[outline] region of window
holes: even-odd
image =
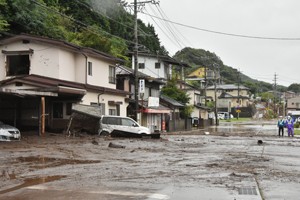
[[[160,93],[160,91],[156,89],[151,88],[150,91],[150,96],[155,97],[159,97]]]
[[[114,66],[109,66],[109,83],[111,83],[115,84],[116,83],[115,68]]]
[[[138,66],[139,69],[145,69],[145,63],[139,63]]]
[[[71,115],[72,113],[72,103],[68,102],[67,104],[66,102],[66,115]]]
[[[102,121],[103,124],[120,125],[121,124],[120,119],[121,118],[109,117],[104,117]]]
[[[92,76],[92,62],[88,62],[88,75],[91,76]]]
[[[120,116],[120,105],[116,105],[116,115],[119,116]]]
[[[116,116],[117,112],[116,113],[116,109],[109,109],[109,115],[111,115]]]
[[[63,117],[63,102],[54,102],[53,105],[53,118],[60,119],[64,118]]]
[[[122,125],[125,126],[133,126],[135,124],[134,121],[131,120],[126,118],[122,118],[121,121]]]
[[[161,65],[161,64],[162,63],[158,62],[156,63],[155,64],[155,69],[160,69]]]
[[[6,59],[7,65],[7,76],[25,75],[27,75],[29,74],[30,64],[29,55],[7,55]]]

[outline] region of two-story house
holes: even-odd
[[[190,67],[189,65],[183,62],[180,62],[168,56],[151,54],[147,53],[138,53],[137,62],[138,71],[164,83],[173,78],[178,79],[176,80],[182,81],[185,79],[184,74],[185,68]],[[178,125],[183,123],[180,123],[180,119],[170,117],[171,120],[173,120],[170,124],[174,123]],[[183,124],[184,125],[180,126],[175,127],[176,126],[171,125],[171,127],[174,127],[173,129],[177,129],[180,130],[184,129],[185,125]],[[167,97],[164,102],[172,107],[177,104],[172,105],[172,101],[166,102]],[[133,70],[134,68],[134,57],[132,60]],[[163,86],[162,84],[161,87]],[[178,115],[173,115],[176,116]]]
[[[180,82],[179,84],[178,82],[178,87],[186,92],[190,99],[188,104],[193,106],[193,111],[191,114],[191,118],[195,118],[198,123],[193,125],[195,125],[202,127],[206,126],[210,123],[208,118],[209,114],[209,108],[205,106],[205,96],[202,95],[202,91],[189,84],[185,82]]]
[[[174,77],[180,80],[184,80],[184,69],[188,67],[191,67],[187,64],[182,62],[177,61],[174,59],[168,56],[158,55],[143,53],[138,53],[138,71],[139,71],[147,75],[165,82],[170,79],[171,79],[173,75],[178,77]],[[132,64],[134,70],[134,59],[132,59]],[[175,72],[177,73],[172,73]]]
[[[215,93],[216,91],[217,101],[217,107],[221,109],[225,109],[227,111],[231,112],[231,109],[234,108],[248,107],[250,103],[249,98],[250,100],[249,93],[249,88],[246,87],[242,85],[226,84],[222,84],[224,85],[216,85],[216,89],[215,90],[215,86],[211,86],[207,87],[206,92],[207,96],[213,100],[214,102],[215,100]]]
[[[164,131],[168,129],[166,126],[169,123],[165,121],[170,119],[171,109],[161,104],[160,103],[160,86],[164,84],[161,80],[151,77],[143,73],[138,72],[138,76],[141,83],[139,89],[139,108],[138,112],[139,118],[137,121],[142,125],[148,127],[152,132],[159,131]],[[127,110],[128,116],[134,118],[135,114],[135,102],[134,95],[135,89],[134,70],[130,68],[123,66],[118,66],[116,70],[117,78],[117,89],[124,90],[132,94],[129,99],[129,105]]]
[[[58,130],[64,129],[71,113],[72,104],[96,105],[95,109],[100,109],[103,114],[117,115],[126,116],[128,103],[125,99],[129,93],[125,91],[116,89],[116,76],[115,72],[117,64],[123,63],[123,60],[93,49],[81,47],[64,41],[29,35],[20,35],[9,38],[0,41],[0,120],[7,122],[21,128],[35,128],[39,126],[41,121],[44,117],[46,128]]]
[[[286,100],[286,112],[288,113],[290,111],[300,111],[300,96],[295,96],[297,97],[290,98]]]

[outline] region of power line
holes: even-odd
[[[150,16],[153,21],[163,33],[173,44],[177,46],[177,44],[179,48],[183,48],[182,47],[178,42],[179,41],[174,40],[176,41],[176,44],[175,44],[173,39],[168,35],[170,34],[167,34],[164,30],[158,23],[155,19]],[[148,12],[146,9],[145,10]]]
[[[197,27],[189,25],[184,24],[182,23],[176,22],[169,20],[158,17],[147,13],[143,13],[142,11],[142,14],[148,15],[161,20],[165,21],[181,26],[188,28],[189,28],[205,32],[207,32],[222,35],[237,37],[253,39],[271,40],[284,40],[291,41],[300,40],[300,38],[296,38],[282,37],[269,37],[257,36],[245,35],[232,33],[228,33],[224,32],[211,30]]]
[[[189,43],[189,46],[193,46],[188,40],[176,27],[173,23],[167,23],[169,24],[173,25],[172,26],[179,34],[183,39],[184,40],[188,43]],[[157,6],[156,4],[157,9],[161,11],[162,15],[162,17],[163,17],[169,20],[169,19],[163,10],[160,6],[160,5]]]
[[[180,44],[183,44],[183,42],[181,42],[181,40],[177,35],[170,25],[170,23],[168,23],[165,21],[164,20],[165,24],[165,27],[171,34],[175,39],[175,40],[178,44],[181,49],[184,47]],[[164,18],[164,17],[161,11],[160,12],[160,8],[159,10],[157,5],[156,7],[161,17]]]

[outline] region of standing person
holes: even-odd
[[[280,138],[280,133],[282,133],[282,138],[284,134],[284,131],[285,121],[282,116],[279,116],[279,119],[277,124],[278,130],[278,135]]]
[[[287,120],[286,125],[288,129],[288,135],[290,138],[290,136],[294,137],[294,121],[292,117],[290,116],[288,116]]]

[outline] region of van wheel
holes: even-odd
[[[106,131],[102,131],[100,134],[100,136],[108,136],[109,134],[110,133]]]

